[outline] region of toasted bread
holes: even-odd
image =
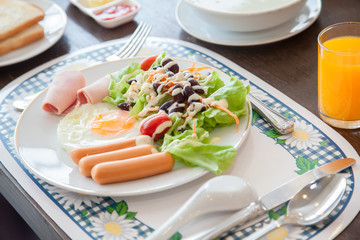
[[[19,0],[0,0],[0,41],[15,35],[16,34],[33,25],[43,19],[45,14],[44,10],[34,4],[27,2]]]
[[[4,40],[0,41],[0,55],[2,55],[13,50],[20,48],[40,39],[44,37],[44,31],[41,25],[37,23],[32,26],[31,26],[19,33],[11,37]]]

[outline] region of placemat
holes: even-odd
[[[157,193],[131,197],[108,197],[86,196],[58,188],[32,175],[22,164],[16,153],[13,136],[20,113],[15,111],[12,105],[15,100],[20,99],[43,90],[48,86],[56,72],[66,68],[82,65],[87,65],[104,60],[124,44],[124,40],[113,40],[53,60],[25,74],[10,84],[1,91],[0,122],[0,138],[3,144],[0,150],[2,163],[28,193],[71,238],[110,239],[143,239],[168,218],[207,180],[216,175],[208,174],[192,182],[176,188]],[[295,131],[291,134],[281,136],[274,131],[271,126],[254,111],[249,135],[240,149],[232,168],[223,174],[237,175],[249,182],[260,197],[284,182],[327,162],[346,157],[359,158],[357,153],[345,139],[307,110],[251,73],[216,53],[199,46],[183,41],[159,38],[149,38],[139,55],[148,55],[166,51],[168,56],[192,59],[194,54],[200,54],[205,57],[222,71],[235,76],[251,85],[251,92],[269,105],[295,121]],[[326,220],[316,225],[308,227],[288,227],[288,239],[317,239],[332,238],[339,234],[352,220],[360,210],[359,190],[355,182],[359,181],[359,169],[357,164],[341,173],[346,175],[348,187],[340,204]],[[232,213],[213,214],[209,217],[200,217],[195,223],[187,226],[171,238],[180,239],[211,227]],[[282,214],[281,207],[271,212],[268,218],[255,225],[229,234],[225,239],[242,239]]]

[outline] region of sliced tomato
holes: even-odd
[[[141,64],[141,69],[145,71],[149,69],[155,61],[157,57],[158,56],[151,56],[146,58],[145,58],[141,61],[140,66]]]
[[[143,121],[140,127],[140,133],[143,135],[147,135],[151,137],[155,140],[164,136],[164,135],[169,129],[172,126],[172,122],[169,116],[165,114],[156,114],[151,116],[144,120]]]

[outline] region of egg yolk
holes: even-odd
[[[111,136],[118,135],[128,130],[134,126],[135,120],[129,116],[129,112],[120,110],[113,110],[96,116],[91,123],[91,129],[93,132],[98,134],[102,136]]]

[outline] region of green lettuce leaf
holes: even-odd
[[[233,113],[238,117],[245,115],[247,111],[246,106],[246,96],[250,90],[249,86],[245,87],[241,81],[234,77],[231,77],[230,81],[209,96],[209,98],[213,98],[216,100],[226,99],[228,104],[228,108],[227,109]],[[209,131],[216,127],[230,125],[235,123],[235,119],[226,112],[216,108],[212,107],[203,112],[196,115],[198,127],[201,127]]]
[[[150,69],[156,66],[162,65],[161,64],[162,58],[163,60],[166,56],[166,52],[162,52],[162,53],[158,55],[158,56],[152,65]]]
[[[197,166],[208,170],[216,174],[220,174],[228,169],[231,165],[238,151],[233,146],[227,145],[217,145],[209,144],[210,140],[208,132],[201,128],[197,128],[196,133],[197,137],[198,138],[194,139],[192,130],[187,130],[180,134],[173,136],[166,134],[164,138],[162,146],[160,148],[161,151],[171,153],[175,160],[183,162],[187,165],[191,167],[195,167]]]
[[[212,71],[212,79],[209,81],[208,81],[206,85],[202,85],[202,87],[205,91],[206,93],[205,97],[208,97],[215,92],[220,88],[224,86],[225,85],[223,81],[220,79],[220,75],[215,71]],[[200,85],[201,84],[205,82],[205,79],[201,79],[200,81]]]
[[[146,105],[147,103],[146,98],[147,94],[142,94],[138,99],[136,103],[130,111],[129,114],[129,116],[133,116],[139,114],[143,109]]]
[[[124,95],[128,90],[130,86],[127,81],[123,81],[124,76],[127,76],[126,80],[130,79],[143,72],[139,63],[130,63],[128,66],[115,73],[111,74],[110,73],[109,95],[102,100],[105,101],[115,105],[119,105],[118,104],[126,101],[126,97]]]

